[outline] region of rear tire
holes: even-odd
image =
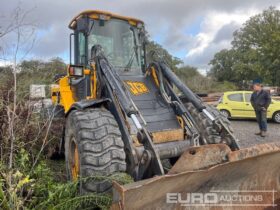
[[[209,144],[212,144],[223,143],[223,141],[220,135],[215,129],[213,124],[210,119],[207,118],[204,113],[200,112],[190,103],[185,103],[185,105],[187,109],[190,113],[198,127],[198,129],[200,132],[200,139],[201,143],[207,142],[205,143]],[[209,105],[205,105],[208,112],[209,111],[216,118],[220,118],[227,128],[231,131],[233,131],[233,130],[228,119],[218,110],[214,107]]]
[[[81,193],[94,192],[106,192],[111,190],[111,182],[107,180],[99,180],[89,179],[85,180],[86,177],[98,176],[102,176],[106,177],[111,175],[116,172],[126,172],[126,167],[124,146],[118,125],[112,114],[108,110],[100,108],[94,108],[81,111],[75,110],[70,113],[66,120],[65,137],[65,153],[67,174],[69,180],[73,181],[80,179],[79,187]]]
[[[280,123],[280,111],[278,111],[273,114],[273,118],[274,122],[279,123]]]

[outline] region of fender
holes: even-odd
[[[100,99],[93,99],[83,100],[73,103],[69,110],[65,113],[66,117],[72,110],[81,110],[79,111],[86,109],[86,108],[95,107],[105,104],[110,103],[111,101],[111,99],[107,98],[104,98]]]

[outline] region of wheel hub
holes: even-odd
[[[79,172],[79,156],[77,144],[73,141],[72,142],[72,150],[71,161],[72,159],[71,164],[71,170],[72,178],[75,182],[78,178]]]
[[[275,120],[278,122],[280,122],[280,113],[277,113],[275,116]]]

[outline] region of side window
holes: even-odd
[[[84,34],[80,32],[78,35],[78,41],[79,51],[79,55],[78,60],[79,64],[85,64],[86,53],[85,50],[85,38]]]
[[[249,93],[245,93],[245,100],[246,102],[250,102],[251,96],[253,94]]]
[[[228,95],[228,98],[230,101],[243,102],[243,97],[242,93],[236,93],[238,94],[234,94]]]

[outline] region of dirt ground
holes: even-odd
[[[258,132],[258,126],[256,121],[254,120],[241,120],[233,119],[235,120],[231,120],[232,126],[234,130],[235,134],[235,135],[240,141],[239,143],[241,147],[248,147],[252,146],[256,144],[262,144],[272,142],[280,142],[280,124],[277,124],[273,122],[268,122],[268,128],[267,137],[263,138],[259,136],[256,136],[254,133]]]

